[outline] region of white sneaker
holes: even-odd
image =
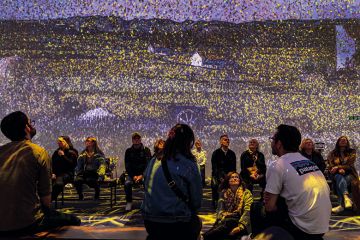
[[[345,209],[351,209],[352,207],[352,202],[350,198],[349,199],[348,195],[344,195],[344,204],[345,202],[344,206],[345,204]]]
[[[344,209],[340,204],[339,206],[332,208],[332,213],[339,213],[343,211]]]
[[[132,202],[127,202],[125,207],[125,211],[131,211],[132,207]]]

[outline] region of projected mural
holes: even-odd
[[[74,17],[68,7],[63,8],[69,13],[62,15],[56,10],[59,6],[47,1],[53,8],[43,7],[43,13],[29,11],[23,13],[19,10],[7,17],[5,13],[16,6],[8,4],[0,23],[0,97],[0,117],[13,110],[24,110],[35,120],[39,132],[35,140],[50,151],[55,150],[57,135],[69,135],[74,140],[76,149],[82,150],[84,138],[91,135],[96,136],[106,155],[119,158],[121,165],[125,149],[131,144],[130,137],[133,131],[140,132],[146,145],[151,147],[156,138],[165,138],[169,128],[177,122],[190,123],[198,137],[202,139],[209,154],[217,147],[219,135],[227,132],[232,140],[231,146],[239,156],[245,149],[247,140],[251,137],[257,137],[268,160],[272,158],[268,138],[278,124],[286,123],[298,126],[304,135],[325,143],[326,151],[332,149],[338,136],[345,134],[349,136],[353,145],[360,143],[359,122],[351,117],[360,115],[359,56],[359,43],[356,30],[360,27],[355,14],[350,16],[345,10],[341,14],[349,19],[345,20],[326,14],[326,9],[319,8],[317,14],[329,19],[320,19],[311,15],[301,17],[295,13],[281,17],[271,17],[277,8],[265,5],[271,10],[258,15],[253,19],[245,15],[222,21],[214,17],[203,19],[195,12],[186,22],[183,16],[160,16],[156,9],[170,10],[165,6],[154,8],[153,15],[137,16],[136,11],[143,13],[137,6],[126,17],[114,12],[99,14],[112,16],[88,16],[84,13]],[[85,9],[91,15],[95,15],[95,1],[89,6],[73,6],[75,10]],[[356,7],[342,2],[341,9],[351,10]],[[349,53],[339,57],[339,46]],[[152,1],[135,1],[144,6]],[[352,50],[347,50],[347,42],[351,42]],[[119,4],[111,9],[121,9]],[[0,142],[7,142],[1,135]],[[294,20],[285,20],[293,16]],[[227,9],[231,7],[219,5]],[[338,37],[345,34],[346,38]]]

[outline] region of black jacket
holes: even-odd
[[[52,158],[52,172],[57,176],[61,176],[65,174],[74,175],[74,171],[77,164],[78,153],[76,149],[70,149],[64,150],[64,155],[62,156],[61,157],[58,153],[59,148],[53,153]]]
[[[251,181],[249,172],[247,169],[251,167],[253,167],[254,161],[249,151],[248,150],[244,152],[243,152],[240,158],[241,174],[241,176],[245,182],[249,182]],[[255,164],[258,170],[258,174],[263,174],[265,178],[266,173],[266,169],[265,158],[262,152],[256,151],[257,155],[257,159],[255,162]]]
[[[300,151],[300,152],[303,156],[307,158],[316,164],[319,168],[322,173],[324,173],[326,166],[325,162],[321,154],[322,153],[316,152],[318,151],[313,151],[311,155],[307,155],[305,151]]]
[[[151,153],[150,149],[141,145],[141,147],[137,149],[133,147],[133,146],[127,149],[125,153],[125,168],[128,175],[132,178],[139,175],[143,175],[148,163],[151,158]]]
[[[234,152],[231,150],[229,148],[225,156],[224,151],[220,148],[213,152],[211,160],[212,168],[212,176],[217,179],[224,178],[226,174],[232,171],[236,172],[236,156]]]

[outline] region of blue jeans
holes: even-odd
[[[124,185],[124,189],[126,198],[126,202],[132,202],[132,189],[134,185],[141,186],[145,183],[141,180],[139,183],[135,183],[130,176],[126,176],[125,184]]]
[[[350,174],[347,175],[335,174],[334,178],[335,182],[335,186],[338,197],[339,206],[340,205],[344,205],[344,199],[343,195],[349,193],[348,188],[349,186],[350,188],[352,178]]]

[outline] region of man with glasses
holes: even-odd
[[[214,208],[216,208],[219,197],[218,189],[220,184],[221,184],[225,177],[229,172],[236,172],[236,153],[229,149],[230,140],[227,134],[220,135],[220,147],[213,152],[211,160],[212,168],[212,178],[211,182],[212,194],[212,204]]]
[[[252,229],[254,234],[258,233],[266,228],[273,226],[277,226],[287,230],[291,234],[294,239],[322,239],[323,234],[328,231],[331,212],[331,207],[329,187],[324,176],[316,164],[301,155],[298,151],[301,140],[301,135],[299,131],[296,127],[285,125],[279,125],[274,135],[270,138],[271,142],[272,153],[280,157],[270,165],[266,173],[266,186],[264,195],[265,215],[258,206],[254,205],[251,212]]]
[[[50,159],[46,150],[36,144],[32,143],[31,140],[36,134],[36,130],[34,126],[35,122],[30,120],[23,112],[18,111],[9,114],[2,119],[1,124],[1,132],[12,141],[0,147],[0,187],[1,191],[0,198],[0,236],[5,236],[19,234],[25,234],[39,231],[54,227],[66,225],[80,225],[80,220],[74,216],[60,213],[50,209],[51,197],[51,170]]]

